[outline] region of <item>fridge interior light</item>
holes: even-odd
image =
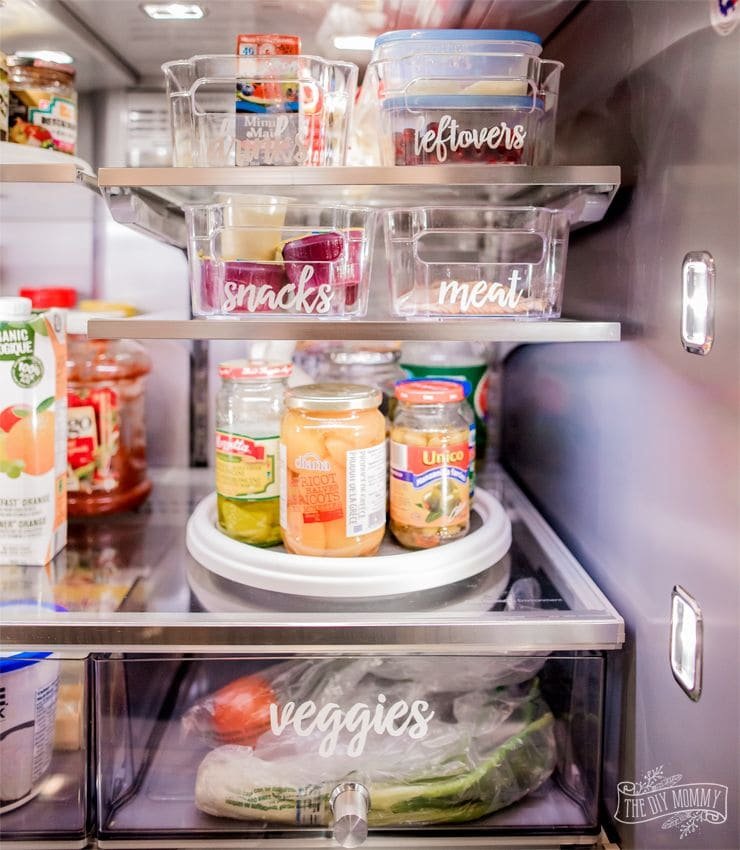
[[[185,3],[146,3],[142,5],[142,9],[146,15],[155,20],[198,20],[203,18],[205,14],[204,9],[197,4]]]

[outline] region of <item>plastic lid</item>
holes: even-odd
[[[19,296],[31,299],[32,303],[33,309],[38,310],[57,307],[58,308],[71,308],[75,306],[77,299],[77,291],[72,287],[21,287],[18,292]]]
[[[24,652],[12,653],[0,652],[0,675],[30,666],[51,656],[52,652]]]
[[[289,362],[238,359],[222,362],[219,366],[219,376],[223,379],[281,379],[289,377],[293,370],[293,364]]]
[[[26,320],[31,318],[33,305],[30,298],[24,297],[4,296],[0,298],[0,320],[11,321]]]
[[[414,404],[440,404],[458,402],[462,401],[465,395],[463,385],[457,381],[434,380],[421,380],[400,381],[395,387],[395,397],[402,402]]]
[[[321,383],[301,386],[288,390],[285,395],[285,406],[290,409],[302,409],[316,411],[339,411],[369,409],[378,408],[382,400],[382,392],[367,385],[338,383]]]
[[[533,102],[532,96],[522,95],[477,95],[455,94],[435,94],[411,95],[407,94],[388,98],[383,100],[382,109],[398,108],[419,109],[428,109],[432,108],[443,109],[468,108],[486,109],[517,108],[531,109]],[[534,101],[534,109],[544,109],[544,101],[537,97]]]
[[[139,312],[137,308],[129,303],[108,301],[97,299],[82,299],[78,306],[80,311],[84,312],[109,313],[113,313],[125,317],[136,316]]]
[[[422,29],[420,30],[403,30],[386,32],[377,37],[374,46],[376,50],[381,45],[399,41],[415,40],[474,41],[507,41],[530,42],[541,46],[541,38],[537,35],[528,31],[514,30],[438,29],[440,30]]]

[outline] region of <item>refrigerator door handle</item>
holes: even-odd
[[[715,286],[715,264],[713,256],[707,251],[687,252],[682,265],[682,291],[681,338],[684,349],[689,353],[699,355],[707,355],[711,350],[714,340]]]

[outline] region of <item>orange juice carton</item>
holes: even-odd
[[[67,520],[66,485],[66,356],[65,313],[56,309],[32,314],[32,301],[26,298],[0,297],[0,564],[45,565],[66,545]]]

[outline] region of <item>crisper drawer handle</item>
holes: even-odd
[[[333,832],[334,839],[342,848],[356,848],[363,844],[367,838],[368,832],[368,813],[370,806],[370,796],[366,787],[360,783],[348,781],[340,784],[335,787],[330,797],[330,806],[334,819]]]

